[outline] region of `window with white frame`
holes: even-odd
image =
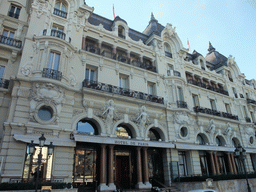
[[[169,44],[166,43],[164,44],[165,56],[172,58],[172,54],[171,49],[169,45]]]
[[[153,95],[155,95],[155,83],[149,82],[147,84],[147,88],[148,94]]]
[[[180,101],[184,101],[183,91],[181,87],[177,87],[178,91],[178,100]]]
[[[50,52],[50,53],[48,65],[48,69],[58,70],[56,71],[58,71],[60,60],[60,53],[53,51]]]
[[[15,32],[11,30],[4,28],[2,34],[1,43],[9,45],[12,45]]]
[[[67,10],[68,6],[66,2],[62,0],[57,0],[55,4],[54,10],[54,14],[61,17],[66,18],[67,18]]]
[[[129,87],[129,76],[121,74],[119,74],[119,87],[124,89],[128,89]]]
[[[211,109],[213,110],[217,110],[216,105],[216,103],[214,99],[210,99]]]
[[[186,156],[185,151],[180,151],[178,152],[179,158],[179,172],[181,177],[184,176],[188,175],[187,174]]]
[[[199,102],[199,98],[198,95],[194,94],[192,94],[193,101],[194,105],[195,106],[193,107],[200,106]]]
[[[51,35],[52,36],[57,37],[63,39],[65,39],[66,35],[64,32],[64,27],[60,25],[54,23],[52,26]]]
[[[226,112],[230,114],[231,114],[231,111],[230,104],[225,103]]]
[[[12,3],[9,11],[8,16],[18,19],[20,14],[21,7],[13,4]]]
[[[0,80],[2,80],[4,76],[5,66],[0,66]]]
[[[89,82],[95,82],[97,79],[97,68],[96,67],[88,66],[87,65],[85,75],[85,79]]]
[[[168,65],[167,70],[167,76],[171,76],[171,73],[173,73],[173,66],[172,65]]]

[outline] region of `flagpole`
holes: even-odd
[[[115,20],[115,15],[114,4],[113,5],[113,16]]]

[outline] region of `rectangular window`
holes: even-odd
[[[210,102],[212,110],[217,110],[215,100],[211,99],[210,98]]]
[[[97,79],[97,68],[89,67],[86,68],[85,79],[91,82],[95,82]]]
[[[198,95],[192,94],[193,101],[194,105],[194,107],[199,106],[201,105],[199,103],[199,99]]]
[[[60,54],[56,52],[51,51],[50,54],[49,58],[48,67],[50,69],[56,70],[58,71],[60,59]]]
[[[251,113],[251,117],[253,122],[256,123],[254,113],[253,112],[249,112]]]
[[[27,146],[26,156],[25,161],[23,173],[23,179],[26,181],[35,181],[36,179],[37,174],[36,173],[38,166],[38,155],[40,152],[40,148],[39,146],[35,146],[35,151],[33,155],[29,154],[29,146]],[[48,147],[43,147],[42,150],[42,158],[41,165],[39,169],[39,179],[42,180],[42,179],[50,181],[51,179],[52,165],[53,155],[48,156]]]
[[[120,74],[119,77],[119,87],[121,88],[128,89],[129,87],[129,78],[128,80],[129,76],[124,75]]]
[[[182,88],[180,87],[176,88],[178,89],[178,100],[180,101],[184,101],[183,92]]]
[[[183,151],[179,151],[178,156],[179,154],[179,172],[181,177],[184,176],[188,175],[187,174],[187,170],[186,159],[185,152]]]
[[[247,111],[245,106],[243,106],[244,112],[244,116],[247,117],[248,117]]]
[[[21,8],[18,6],[11,4],[10,10],[8,14],[8,16],[13,17],[17,19],[19,18]]]
[[[209,173],[207,159],[206,154],[207,153],[203,152],[200,151],[199,155],[200,161],[201,171],[202,175],[208,175]]]
[[[230,114],[231,114],[231,109],[229,104],[225,103],[226,112]]]
[[[4,76],[5,67],[4,66],[0,66],[0,79],[2,80]]]
[[[1,43],[9,45],[13,45],[13,40],[15,32],[7,29],[4,29],[2,34]]]
[[[153,95],[155,95],[155,84],[150,82],[148,82],[147,87],[148,94]]]

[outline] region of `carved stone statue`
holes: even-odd
[[[210,125],[208,129],[207,130],[208,133],[213,134],[215,131],[216,127],[213,119],[210,120]]]
[[[139,127],[141,134],[142,137],[143,135],[145,126],[147,121],[147,117],[146,108],[147,107],[143,106],[141,107],[141,111],[137,119],[138,124],[139,122]]]
[[[107,103],[106,109],[103,113],[102,115],[106,117],[106,123],[105,121],[106,125],[107,133],[110,133],[111,126],[113,122],[114,114],[114,102],[113,100],[109,100]]]

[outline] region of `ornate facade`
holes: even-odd
[[[256,143],[255,139],[256,117],[256,80],[245,80],[245,75],[241,73],[233,56],[227,57],[221,54],[210,44],[206,57],[195,51],[191,54],[183,45],[171,24],[164,26],[158,23],[152,14],[148,26],[142,33],[128,27],[127,22],[119,17],[110,20],[93,13],[94,9],[81,0],[9,0],[0,2],[0,85],[1,182],[33,181],[33,174],[37,167],[38,146],[35,154],[28,154],[27,148],[32,139],[38,145],[38,139],[42,133],[46,138],[46,145],[43,149],[43,160],[41,166],[41,179],[59,182],[72,182],[74,187],[84,186],[90,188],[96,188],[102,191],[112,191],[118,188],[131,188],[148,189],[157,182],[170,186],[177,177],[196,175],[238,174],[244,171],[233,154],[236,145],[241,144],[247,151],[246,159],[248,172],[254,172],[256,168]],[[47,158],[47,146],[51,142],[55,145],[53,156]]]

